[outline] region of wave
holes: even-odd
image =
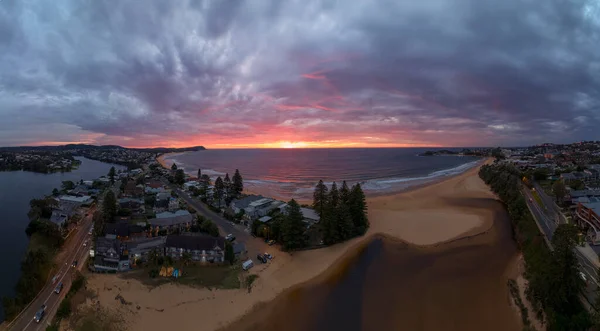
[[[425,184],[440,178],[456,175],[464,172],[478,165],[482,160],[472,161],[452,168],[435,171],[425,176],[413,177],[397,177],[373,179],[361,181],[346,181],[349,186],[359,183],[366,193],[371,193],[380,192],[384,193],[400,191],[415,185]],[[257,179],[248,179],[243,181],[247,187],[255,189],[265,189],[266,192],[274,192],[279,196],[306,197],[311,195],[314,190],[316,183],[306,182],[301,183],[284,181]],[[325,185],[330,188],[333,182],[324,182]],[[339,188],[342,181],[337,182]]]

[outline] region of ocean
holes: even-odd
[[[39,198],[51,194],[52,188],[60,188],[62,181],[70,180],[72,181],[91,180],[107,174],[111,166],[115,166],[117,170],[126,168],[118,165],[114,165],[84,158],[76,157],[83,162],[78,168],[70,172],[45,174],[21,171],[13,172],[0,172],[0,251],[4,254],[0,255],[0,262],[3,270],[0,274],[0,297],[14,295],[14,288],[20,276],[20,263],[27,249],[28,241],[25,230],[29,222],[27,214],[29,210],[29,201],[34,198]],[[0,304],[0,322],[4,321],[4,313]]]
[[[466,156],[417,156],[429,149],[421,148],[359,148],[355,149],[272,149],[208,150],[170,155],[164,159],[169,166],[174,162],[188,174],[196,177],[199,168],[214,180],[218,176],[223,176],[228,172],[231,178],[237,167],[244,179],[245,190],[279,198],[310,199],[315,185],[321,179],[328,185],[335,181],[339,186],[344,179],[350,185],[359,182],[367,195],[383,194],[398,192],[415,185],[425,184],[440,178],[460,173],[476,165],[481,158]]]

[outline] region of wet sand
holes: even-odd
[[[450,330],[515,330],[519,328],[518,317],[508,303],[505,270],[515,251],[506,217],[501,205],[477,175],[477,168],[465,173],[428,186],[391,196],[368,199],[371,227],[366,236],[323,249],[299,252],[292,255],[269,248],[276,257],[270,264],[256,266],[250,271],[259,275],[250,294],[245,290],[221,290],[195,289],[169,284],[150,290],[138,282],[113,275],[92,275],[87,286],[98,294],[100,304],[117,310],[126,316],[131,330],[162,330],[169,327],[184,330],[211,330],[229,326],[226,330],[296,330],[335,329],[342,325],[350,329],[376,329],[437,330],[441,325]],[[124,307],[113,299],[118,292],[134,304]],[[246,245],[260,245],[262,241],[255,239]],[[136,311],[136,304],[144,308]]]
[[[257,307],[243,318],[223,330],[230,331],[253,330],[467,330],[521,330],[520,319],[511,305],[506,284],[510,271],[510,265],[516,255],[516,246],[513,242],[509,222],[501,204],[493,199],[466,199],[451,202],[467,208],[493,211],[494,225],[486,233],[433,247],[417,247],[386,236],[377,236],[353,257],[329,271],[326,279],[290,289],[270,303]]]

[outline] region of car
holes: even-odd
[[[87,242],[84,242],[83,245],[83,247],[86,247],[87,246]]]
[[[273,258],[273,257],[272,255],[268,253],[264,253],[263,256],[270,260],[274,259]]]
[[[263,263],[267,263],[267,258],[261,254],[258,254],[257,257],[257,259]]]
[[[38,311],[36,313],[33,319],[34,319],[35,322],[38,323],[42,320],[45,314],[46,306],[47,305],[42,305]]]
[[[271,246],[275,244],[275,240],[270,240],[266,243],[270,246]]]
[[[59,294],[61,291],[63,287],[63,283],[61,281],[57,286],[54,291],[57,294]]]
[[[56,283],[57,279],[58,281],[59,276],[57,275],[56,275],[52,278],[52,282],[53,284]]]
[[[74,267],[76,267],[78,265],[78,261],[76,260],[73,261],[71,266]]]
[[[587,283],[587,279],[586,275],[582,272],[579,272],[580,276],[583,281]]]
[[[228,241],[233,242],[236,238],[233,234],[229,234],[224,238]]]
[[[533,202],[532,198],[529,198],[529,202]]]

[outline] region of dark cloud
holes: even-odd
[[[600,5],[591,0],[552,1],[504,0],[353,1],[351,6],[341,1],[200,1],[188,0],[132,2],[128,1],[88,0],[35,1],[1,0],[0,13],[0,146],[44,142],[81,141],[139,146],[155,144],[256,145],[282,140],[341,144],[390,145],[509,145],[598,139],[600,88]]]

